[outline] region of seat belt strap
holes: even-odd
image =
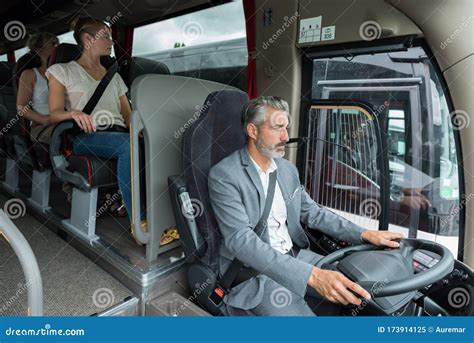
[[[118,63],[116,60],[108,70],[96,88],[93,94],[83,109],[82,112],[90,115],[93,111],[97,105],[105,90],[115,74],[118,70]]]
[[[267,194],[266,200],[263,212],[261,217],[254,230],[259,237],[262,234],[266,226],[267,221],[273,202],[274,195],[276,187],[277,175],[277,170],[276,170],[270,174],[269,184]],[[231,288],[232,284],[236,278],[240,271],[244,265],[242,262],[237,259],[234,259],[222,277],[220,281],[220,286],[223,290],[227,292]]]

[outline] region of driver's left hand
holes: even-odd
[[[388,231],[367,230],[362,233],[361,238],[365,241],[372,244],[377,245],[383,245],[392,248],[397,248],[400,246],[398,242],[392,241],[395,239],[400,239],[404,236],[401,234]]]

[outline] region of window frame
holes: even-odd
[[[381,211],[377,219],[379,222],[379,230],[384,231],[388,230],[389,218],[390,185],[389,178],[385,177],[389,171],[389,163],[387,154],[381,154],[379,153],[387,150],[387,139],[385,131],[382,129],[377,116],[372,107],[369,103],[361,101],[349,101],[346,99],[314,99],[311,103],[308,113],[313,109],[356,109],[369,115],[373,118],[375,134],[377,142],[377,155],[383,157],[376,160],[378,170],[380,170],[380,201]],[[309,114],[306,119],[305,130],[305,137],[309,138],[303,141],[303,147],[299,151],[304,154],[303,160],[307,162],[309,153],[308,141],[310,140],[309,135],[311,117]],[[303,167],[298,169],[302,171],[303,179],[305,183],[308,172],[306,162]],[[318,127],[318,136],[320,135],[320,131],[325,128]]]
[[[301,49],[302,54],[301,69],[302,73],[300,106],[299,121],[299,137],[305,137],[308,123],[310,108],[314,100],[312,98],[312,84],[313,62],[314,59],[362,55],[387,52],[405,51],[408,48],[412,48],[419,47],[423,49],[427,56],[439,82],[443,90],[448,107],[449,113],[453,113],[455,109],[450,90],[437,61],[431,49],[427,43],[423,38],[417,38],[413,36],[405,36],[386,39],[381,39],[371,42],[357,42],[345,44],[339,44]],[[458,254],[457,259],[462,262],[464,259],[464,250],[466,230],[466,210],[462,203],[466,196],[464,172],[463,154],[459,130],[453,130],[454,141],[456,149],[456,155],[458,164],[459,200],[459,223],[458,246]],[[300,178],[303,179],[306,172],[305,157],[306,159],[305,149],[298,149],[297,158],[297,166],[300,171]],[[453,128],[453,118],[450,118]],[[383,200],[389,200],[389,197]]]

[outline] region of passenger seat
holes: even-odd
[[[95,225],[98,191],[99,187],[117,186],[117,181],[115,173],[117,161],[88,156],[77,155],[72,152],[72,142],[75,126],[75,122],[67,121],[57,124],[52,135],[49,152],[52,166],[56,175],[61,181],[71,183],[73,187],[71,218],[63,221],[64,226],[78,235],[91,242],[99,239],[95,234]],[[56,49],[50,58],[50,65],[57,63],[66,63],[79,58],[81,53],[77,45],[62,43]],[[100,59],[102,63],[108,69],[116,60],[107,56]]]
[[[133,82],[136,79],[140,76],[148,74],[155,74],[170,75],[170,71],[166,64],[161,62],[141,57],[132,57],[131,62],[127,65],[122,65],[120,73],[124,81],[130,90]]]
[[[5,157],[6,156],[15,157],[14,149],[12,143],[8,149],[6,141],[13,143],[13,140],[5,139],[6,133],[13,133],[18,131],[14,124],[15,124],[16,106],[16,101],[13,86],[12,74],[14,66],[14,63],[6,62],[0,62],[0,123],[1,127],[0,136],[0,154]]]

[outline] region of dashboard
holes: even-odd
[[[438,281],[419,290],[415,301],[423,303],[425,315],[436,316],[474,316],[474,271],[468,266],[460,261],[455,260],[454,268],[450,273]],[[440,256],[430,251],[420,249],[415,251],[413,258],[413,269],[415,274],[420,273],[434,266],[439,260]],[[325,255],[348,246],[347,243],[340,241],[323,234],[315,240],[312,240],[311,248],[318,253]]]
[[[425,311],[430,315],[445,315],[470,316],[474,315],[474,273],[467,265],[455,259],[453,271],[434,284],[429,285],[420,291],[425,297]],[[413,265],[415,273],[419,273],[434,266],[439,260],[439,256],[431,252],[421,250],[417,250],[414,255],[413,260]]]

